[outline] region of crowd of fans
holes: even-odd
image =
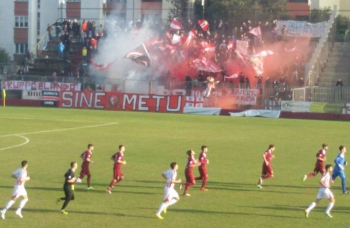
[[[266,22],[255,22],[250,20],[240,23],[239,26],[233,26],[228,23],[221,20],[213,22],[210,26],[210,30],[204,32],[198,24],[190,20],[182,22],[183,26],[182,30],[169,30],[169,23],[163,24],[157,21],[153,22],[129,22],[113,20],[106,20],[104,24],[97,25],[94,21],[84,20],[81,23],[77,20],[64,19],[63,21],[58,20],[54,23],[47,26],[47,32],[51,42],[54,36],[59,37],[60,41],[57,47],[58,57],[63,63],[63,68],[61,72],[50,73],[50,58],[45,55],[45,74],[49,73],[53,75],[79,78],[88,75],[87,68],[83,66],[89,63],[89,60],[98,50],[99,43],[108,36],[119,37],[126,35],[136,29],[145,29],[149,31],[150,37],[158,36],[161,39],[170,39],[175,34],[182,37],[187,35],[190,30],[194,28],[199,32],[194,39],[193,44],[186,53],[186,58],[196,58],[203,54],[198,47],[203,40],[209,43],[215,44],[215,53],[209,57],[223,70],[221,74],[214,75],[208,72],[199,71],[197,77],[187,77],[186,80],[193,82],[205,82],[208,76],[214,76],[218,81],[227,82],[232,88],[236,87],[245,88],[256,88],[261,91],[266,88],[270,88],[273,93],[271,96],[278,98],[287,98],[291,87],[299,84],[303,84],[304,64],[307,57],[307,53],[302,53],[294,52],[290,54],[294,56],[294,62],[283,65],[279,69],[269,75],[246,75],[251,73],[242,71],[237,79],[233,80],[226,80],[224,76],[228,76],[227,67],[229,61],[239,61],[235,49],[235,44],[237,40],[244,40],[248,41],[248,54],[257,53],[265,49],[266,46],[279,42],[285,42],[286,38],[284,37],[285,27],[280,32],[281,36],[277,36],[276,21]],[[82,58],[82,64],[73,70],[73,66],[72,59],[78,55],[71,50],[72,37],[75,42],[81,43],[79,54]],[[28,74],[28,63],[34,60],[31,51],[24,59],[22,66],[18,71],[18,75]],[[248,32],[253,28],[260,26],[261,32],[261,39]],[[182,54],[181,47],[177,47],[177,51],[170,57],[176,62]],[[229,48],[229,43],[233,44],[233,48]]]

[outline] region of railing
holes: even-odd
[[[31,50],[33,54],[34,56],[35,54],[34,58],[38,58],[39,54],[40,56],[40,51],[45,49],[47,45],[50,40],[49,39],[49,35],[46,33],[47,34],[43,35],[35,47],[32,49]]]
[[[326,27],[323,35],[320,39],[318,44],[317,45],[310,61],[307,65],[305,72],[306,72],[305,82],[305,86],[315,86],[319,77],[320,74],[325,65],[328,58],[328,55],[330,51],[333,47],[334,43],[336,26],[335,19],[337,11],[337,6],[335,5],[332,13]]]

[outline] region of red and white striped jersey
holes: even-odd
[[[18,169],[11,175],[15,176],[17,181],[16,180],[16,185],[20,186],[25,184],[23,183],[26,181],[21,181],[22,178],[26,178],[27,176],[27,171],[24,169],[20,168]]]
[[[172,181],[175,181],[177,176],[177,172],[172,169],[170,169],[166,171],[162,174],[166,177],[166,187],[171,188],[175,187],[174,186],[174,182],[173,184]]]
[[[322,177],[320,181],[325,185],[328,186],[327,188],[330,188],[331,180],[332,180],[331,177],[330,173],[326,172]],[[325,188],[322,184],[320,184],[320,188]]]

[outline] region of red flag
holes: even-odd
[[[190,65],[190,66],[195,68],[200,71],[210,72],[215,73],[221,72],[222,71],[220,67],[214,62],[211,60],[204,57],[202,57],[197,59],[196,59],[191,62]]]
[[[209,43],[203,50],[203,52],[215,52],[215,48],[216,50],[215,45],[214,43],[213,43]]]
[[[175,30],[180,30],[182,28],[182,24],[176,20],[174,18],[170,25],[170,29]]]
[[[260,38],[261,38],[261,29],[259,25],[258,27],[256,27],[250,30],[249,33],[250,33]]]
[[[194,29],[192,29],[187,36],[181,38],[181,44],[186,46],[190,46],[189,45],[193,39],[194,38],[196,37],[197,33],[198,32]]]
[[[209,28],[209,23],[205,20],[199,20],[198,23],[201,27],[203,31],[207,31]]]
[[[98,64],[94,61],[95,60],[91,58],[90,61],[92,66],[93,65],[97,70],[105,72],[106,71],[114,64],[114,61],[115,63],[117,59],[107,64]]]
[[[132,51],[128,53],[125,57],[125,58],[130,59],[138,64],[148,67],[152,65],[152,60],[150,55],[145,44],[143,44],[141,45]]]

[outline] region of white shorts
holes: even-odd
[[[329,188],[320,188],[319,190],[316,198],[319,199],[323,199],[321,198],[328,199],[329,199],[329,200],[334,198],[334,196],[332,192],[331,192]]]
[[[173,198],[179,198],[179,196],[175,189],[173,187],[171,188],[165,187],[164,190],[164,199],[162,200],[167,201]]]
[[[16,197],[17,198],[21,196],[27,196],[27,193],[25,188],[24,185],[16,185],[14,186],[14,190],[12,196],[12,197]]]

